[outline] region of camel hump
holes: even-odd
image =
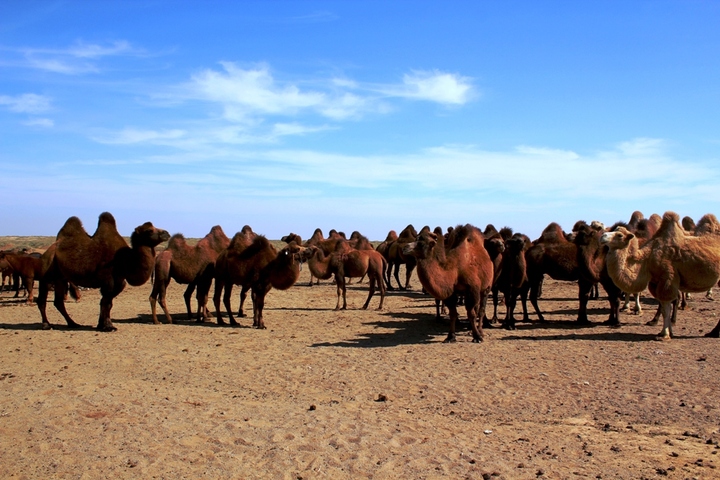
[[[87,232],[86,232],[80,219],[75,216],[73,216],[68,219],[58,233],[57,240],[59,240],[64,237],[72,237],[78,235],[83,234],[87,236]]]
[[[249,258],[255,255],[264,250],[271,249],[274,251],[275,249],[266,237],[262,235],[258,235],[253,239],[251,244],[240,254],[241,258]]]
[[[552,222],[543,230],[539,239],[537,240],[544,242],[558,242],[565,241],[566,238],[561,226],[557,222]]]
[[[680,221],[680,217],[676,212],[670,211],[666,211],[662,218],[663,222],[668,222],[679,223]]]
[[[168,248],[185,245],[186,244],[186,240],[183,234],[181,233],[175,233],[170,239],[168,244]]]
[[[680,241],[685,237],[685,233],[679,223],[680,219],[679,214],[669,211],[663,215],[661,224],[656,234],[656,237],[674,241]]]
[[[699,220],[695,229],[696,235],[701,235],[711,233],[717,234],[720,233],[720,223],[717,218],[714,214],[708,213]]]
[[[101,225],[106,225],[110,226],[114,229],[116,230],[117,229],[116,225],[116,221],[114,217],[111,213],[107,212],[104,212],[100,214],[98,221],[98,227],[99,229]]]
[[[510,239],[513,235],[513,229],[510,227],[505,226],[504,228],[503,226],[499,232],[500,237],[504,240],[506,240]]]
[[[463,225],[459,225],[455,227],[449,236],[447,246],[450,250],[456,248],[467,240],[472,241],[473,237],[476,236],[480,239],[480,244],[483,245],[484,241],[484,235],[478,228],[470,224]]]

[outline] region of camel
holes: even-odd
[[[382,254],[385,259],[389,262],[389,248],[391,244],[397,240],[398,236],[395,230],[390,230],[387,235],[385,240],[379,244],[376,248],[377,251]],[[389,268],[384,272],[383,277],[389,289],[390,283],[390,278],[391,272]]]
[[[680,292],[701,292],[706,291],[716,285],[720,279],[720,234],[713,233],[697,236],[688,236],[679,222],[679,215],[670,211],[663,215],[661,225],[655,236],[641,248],[634,247],[633,237],[622,231],[606,236],[611,254],[617,260],[608,264],[610,274],[619,281],[629,284],[634,283],[636,289],[646,283],[650,292],[661,304],[663,320],[663,327],[657,338],[661,340],[670,340],[672,336],[672,316],[673,303],[677,302]],[[714,216],[709,214],[703,218],[709,225],[711,231],[720,231],[720,224]],[[720,322],[705,336],[716,338],[720,337]]]
[[[228,247],[219,254],[217,259],[213,268],[208,268],[201,274],[203,278],[199,283],[204,287],[202,291],[198,290],[198,297],[202,296],[204,304],[206,303],[209,292],[210,285],[214,279],[216,283],[216,291],[218,279],[221,279],[228,275],[228,270],[229,266],[236,262],[237,258],[253,241],[258,236],[252,230],[251,226],[245,225],[242,229],[233,236]],[[243,309],[246,296],[250,286],[242,287],[239,297],[240,302],[238,312],[238,317],[245,317]],[[202,322],[204,319],[198,315],[197,322]]]
[[[33,303],[34,293],[34,284],[35,278],[40,278],[42,274],[42,261],[40,255],[35,255],[7,252],[0,252],[0,266],[5,263],[21,278],[24,286],[27,291],[27,298],[26,303],[29,305]],[[16,289],[15,298],[19,297],[19,282],[15,285]]]
[[[51,329],[46,313],[46,305],[49,283],[55,284],[54,305],[72,329],[80,326],[68,314],[65,308],[64,300],[69,281],[81,287],[100,288],[101,293],[100,310],[97,329],[105,332],[117,330],[111,320],[111,311],[114,298],[123,291],[127,283],[136,286],[144,285],[150,277],[153,269],[155,257],[155,247],[170,238],[169,232],[154,227],[152,223],[147,222],[137,227],[131,235],[131,247],[118,232],[114,218],[109,212],[104,212],[99,217],[97,228],[93,236],[89,236],[83,227],[79,217],[70,217],[59,231],[55,242],[43,255],[43,274],[40,281],[37,303],[42,319],[43,329]]]
[[[529,249],[532,244],[530,240],[527,236],[520,233],[516,233],[510,238],[505,241],[505,248],[502,255],[501,271],[498,279],[494,287],[504,294],[506,306],[506,315],[503,323],[503,327],[513,331],[516,327],[516,321],[514,316],[514,312],[517,296],[521,295],[523,310],[524,308],[524,318],[527,318],[527,303],[526,303],[529,287],[525,255],[525,251]]]
[[[171,278],[180,284],[188,284],[184,296],[188,319],[192,319],[191,302],[192,294],[199,282],[204,278],[211,278],[208,272],[203,278],[203,272],[208,268],[214,268],[214,264],[219,254],[229,245],[230,241],[220,226],[216,225],[212,227],[209,233],[194,246],[189,246],[182,234],[175,234],[170,239],[167,249],[157,255],[154,270],[154,280],[150,299],[153,323],[159,324],[156,313],[156,304],[159,300],[168,324],[174,323],[168,310],[166,300],[166,291]],[[198,294],[198,318],[210,316],[205,303],[201,304]],[[200,292],[204,287],[198,287]]]
[[[216,311],[217,323],[221,325],[225,324],[220,307],[221,294],[231,325],[238,325],[232,313],[230,299],[234,285],[240,285],[244,291],[251,290],[253,306],[253,328],[266,329],[263,319],[263,312],[266,296],[271,288],[286,290],[295,284],[300,274],[300,256],[305,248],[292,242],[278,252],[264,236],[256,236],[247,243],[247,237],[237,234],[216,262],[214,302]]]
[[[484,312],[493,279],[493,264],[484,246],[484,238],[482,232],[474,226],[468,224],[455,228],[449,236],[446,244],[444,237],[429,231],[422,231],[415,241],[405,244],[403,253],[416,259],[418,273],[418,277],[425,290],[436,299],[443,301],[449,310],[450,320],[450,330],[444,342],[456,342],[457,296],[462,293],[465,297],[465,307],[472,330],[473,342],[483,342],[482,322],[478,320],[478,312]]]
[[[387,275],[388,285],[388,290],[394,290],[391,280],[390,270],[392,269],[400,290],[406,290],[410,289],[410,279],[413,271],[416,265],[416,260],[414,256],[405,254],[405,246],[410,243],[414,242],[418,235],[413,225],[409,224],[402,230],[397,239],[388,246],[388,253],[386,258],[388,262],[388,271]],[[404,264],[406,268],[406,279],[404,287],[401,283],[399,277],[400,264]]]
[[[548,225],[541,235],[526,252],[527,274],[530,287],[529,297],[539,320],[544,322],[544,317],[541,312],[537,300],[544,273],[554,279],[568,281],[578,281],[578,290],[579,304],[577,324],[590,324],[587,314],[587,302],[594,283],[600,282],[606,290],[610,304],[610,315],[606,324],[615,326],[619,325],[619,290],[607,273],[605,265],[605,254],[599,243],[600,231],[582,222],[577,222],[573,241],[569,241],[559,225],[555,223]]]
[[[303,245],[302,239],[300,235],[291,232],[291,233],[287,235],[282,237],[281,240],[282,241],[288,244],[293,241],[298,245]]]
[[[337,288],[337,301],[335,310],[347,310],[346,289],[346,278],[358,278],[367,275],[369,279],[369,293],[362,309],[367,309],[377,286],[380,293],[380,301],[377,311],[382,309],[386,290],[383,275],[387,268],[387,261],[380,253],[374,250],[360,250],[352,248],[348,245],[339,244],[337,250],[327,257],[322,250],[315,246],[309,246],[308,267],[313,275],[321,279],[329,279],[334,274]],[[341,308],[340,303],[341,296],[343,304]]]
[[[17,274],[6,260],[0,260],[0,270],[2,273],[2,285],[0,285],[0,292],[5,290],[6,280],[8,285],[8,290],[15,288],[16,292],[19,297],[19,292],[20,282],[19,275]],[[3,253],[14,253],[16,252],[10,251],[3,251]]]

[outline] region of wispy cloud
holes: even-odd
[[[6,106],[10,111],[18,113],[24,113],[35,114],[44,113],[51,110],[51,102],[49,97],[31,93],[27,93],[15,96],[0,95],[0,105]]]
[[[22,123],[27,126],[34,126],[46,128],[50,128],[54,126],[54,120],[47,118],[33,118],[23,122]]]
[[[142,50],[134,47],[128,42],[121,40],[104,45],[79,41],[69,47],[61,48],[0,47],[0,49],[16,54],[19,58],[3,62],[13,66],[36,69],[67,75],[78,75],[88,73],[98,73],[101,69],[97,62],[104,57],[125,56],[129,55],[138,56],[147,54]]]

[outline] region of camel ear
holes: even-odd
[[[625,240],[629,241],[636,237],[635,236],[633,233],[629,232],[625,237]]]

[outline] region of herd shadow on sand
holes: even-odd
[[[435,316],[434,309],[428,301],[430,297],[418,291],[387,291],[388,296],[405,297],[415,301],[399,311],[377,312],[383,319],[363,323],[364,326],[373,326],[378,332],[363,333],[343,341],[312,343],[310,347],[384,348],[402,345],[440,343],[447,333],[449,321],[446,317],[439,319]],[[493,333],[501,330],[499,322],[485,329],[490,341],[556,341],[573,340],[635,342],[657,341],[655,330],[642,333],[623,331],[622,327],[609,327],[600,323],[578,324],[575,320],[518,321],[516,330],[511,333],[503,330],[501,335]],[[204,322],[197,322],[193,319],[188,319],[182,314],[176,314],[173,323],[180,325],[190,325],[206,328],[229,328],[252,329],[250,322],[231,327],[217,324],[213,317]],[[334,307],[282,306],[266,308],[270,310],[289,312],[330,312]],[[153,324],[152,316],[148,314],[139,314],[133,317],[113,319],[114,324]],[[34,331],[39,328],[38,324],[0,322],[0,330]],[[578,311],[563,304],[545,311],[546,316],[571,317]],[[52,328],[57,330],[96,331],[94,322],[73,329],[62,323],[53,323]],[[0,302],[0,307],[21,307],[26,301],[22,298],[2,298]],[[601,318],[609,312],[607,308],[590,308],[587,314]],[[469,323],[461,318],[457,324],[458,333],[470,332]],[[548,304],[577,300],[565,297],[548,299]],[[677,335],[673,338],[681,339],[700,338],[701,335]],[[640,325],[639,321],[627,322],[623,325]],[[357,286],[348,288],[364,289],[366,287]],[[655,306],[643,300],[647,307]],[[26,308],[36,308],[33,304]],[[488,304],[488,312],[493,308]],[[538,334],[545,330],[548,334]]]

